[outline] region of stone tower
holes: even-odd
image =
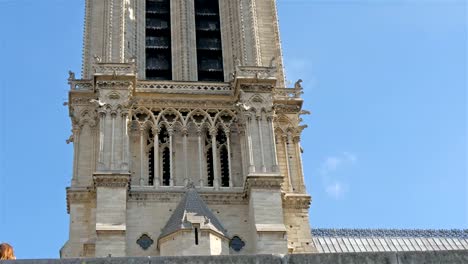
[[[305,126],[300,124],[303,104],[300,80],[291,88],[285,88],[281,49],[275,0],[86,0],[82,77],[76,80],[74,72],[70,72],[69,111],[73,133],[69,140],[74,145],[74,160],[71,186],[67,188],[67,208],[70,215],[69,239],[61,250],[61,257],[148,256],[186,254],[236,254],[301,253],[314,251],[309,224],[308,210],[311,199],[305,189],[301,158],[300,135]]]

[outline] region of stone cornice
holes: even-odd
[[[311,196],[310,196],[306,194],[286,194],[288,193],[284,194],[282,198],[283,204],[283,208],[292,209],[309,209],[311,201]]]

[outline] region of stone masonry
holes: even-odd
[[[61,258],[146,256],[207,254],[218,255],[307,253],[316,251],[312,242],[308,213],[311,198],[306,192],[302,168],[300,138],[305,125],[301,124],[301,115],[309,113],[302,109],[302,88],[300,79],[291,89],[285,86],[275,0],[86,0],[82,73],[79,79],[70,71],[69,111],[72,127],[70,139],[74,147],[73,174],[71,184],[67,189],[67,208],[70,215],[69,239],[61,250]],[[182,221],[184,228],[162,237],[162,232],[187,191],[191,185],[214,217],[198,218],[186,210]],[[226,231],[203,229],[216,219]]]

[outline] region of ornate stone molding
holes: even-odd
[[[128,186],[129,184],[130,178],[130,174],[105,174],[95,173],[93,177],[95,187],[107,187],[124,188]]]
[[[95,193],[94,191],[87,188],[85,189],[74,189],[70,187],[67,187],[66,192],[67,209],[67,213],[70,213],[70,204],[79,203],[87,203],[95,199]]]
[[[126,76],[130,75],[134,76],[136,73],[136,68],[134,63],[97,63],[93,65],[94,73],[96,75],[111,75],[115,76],[117,75],[122,76]]]
[[[99,89],[106,88],[115,88],[128,89],[132,87],[133,83],[129,81],[125,80],[104,80],[102,81],[97,81],[96,84],[97,88],[101,88]]]
[[[301,106],[299,105],[293,105],[279,104],[275,104],[274,107],[275,111],[279,113],[297,113],[301,110]]]
[[[266,80],[268,79],[275,80],[276,83],[276,67],[269,67],[247,66],[237,66],[236,68],[235,77],[241,79],[253,79],[260,80],[258,79]]]
[[[164,187],[160,188],[162,189],[156,190],[152,188],[148,190],[136,190],[132,189],[129,194],[129,202],[158,202],[175,203],[179,202],[184,194],[185,190],[168,191],[164,191]],[[203,192],[203,190],[200,190],[200,195],[205,202],[210,205],[218,205],[223,204],[227,205],[236,204],[247,204],[248,202],[245,197],[243,192]]]
[[[187,107],[191,108],[210,109],[214,108],[219,109],[226,109],[235,110],[234,106],[235,100],[219,100],[215,101],[207,100],[194,100],[194,98],[186,98],[176,97],[160,99],[152,99],[137,97],[133,100],[135,100],[135,106],[142,106],[152,108],[187,108]]]
[[[247,176],[246,182],[244,187],[244,191],[247,196],[252,188],[258,189],[279,190],[284,180],[282,176],[278,175],[269,174],[267,175],[251,175]]]
[[[72,79],[74,80],[69,80],[70,90],[73,91],[90,91],[94,90],[94,84],[92,80],[78,80]]]
[[[301,88],[275,88],[274,91],[275,99],[300,99],[300,97],[303,93],[303,89]]]
[[[211,83],[189,82],[166,82],[144,81],[137,81],[137,92],[144,92],[176,94],[207,94],[228,95],[233,95],[233,90],[231,85],[227,83]]]

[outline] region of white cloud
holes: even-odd
[[[343,197],[347,190],[347,186],[340,182],[335,182],[331,184],[325,187],[327,188],[325,189],[328,195],[329,195],[335,199],[340,199]]]
[[[343,166],[346,165],[354,165],[357,161],[357,157],[355,154],[348,152],[344,152],[340,155],[327,157],[323,163],[320,169],[320,173],[325,176],[337,170]]]
[[[337,171],[342,171],[347,169],[353,166],[357,163],[358,159],[357,155],[353,153],[345,151],[337,155],[330,156],[325,158],[319,170],[320,175],[321,173],[323,185],[327,194],[333,198],[338,199],[342,198],[349,189],[348,185],[346,183],[346,174],[341,173],[337,173]]]

